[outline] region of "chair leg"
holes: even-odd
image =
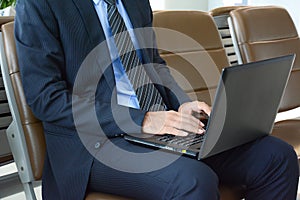
[[[33,185],[30,181],[30,183],[23,183],[24,190],[25,192],[26,200],[37,200],[34,190]]]

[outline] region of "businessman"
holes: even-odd
[[[44,199],[56,199],[69,200],[84,199],[87,192],[97,191],[115,194],[136,199],[219,199],[218,182],[245,186],[246,199],[296,199],[298,179],[298,162],[293,148],[280,140],[272,137],[266,137],[202,161],[198,161],[182,156],[162,168],[151,171],[135,173],[129,171],[135,168],[136,163],[119,163],[118,155],[109,155],[112,163],[126,166],[127,170],[119,170],[94,157],[80,139],[74,117],[74,110],[86,110],[73,101],[80,95],[74,94],[76,79],[82,65],[93,50],[101,43],[105,46],[97,58],[98,68],[103,74],[97,84],[94,96],[85,98],[94,102],[97,119],[107,139],[123,149],[137,154],[150,151],[147,148],[129,143],[121,137],[124,133],[141,133],[158,134],[169,133],[182,136],[190,132],[203,134],[203,124],[190,113],[203,111],[210,115],[210,107],[203,102],[191,101],[175,82],[155,48],[142,48],[146,42],[155,47],[155,37],[142,37],[131,32],[122,34],[125,30],[152,27],[152,12],[148,0],[18,0],[16,7],[15,32],[17,50],[22,80],[27,101],[34,113],[43,123],[47,148],[42,184],[42,194]],[[99,154],[106,152],[107,144],[105,140],[101,140],[93,145]],[[158,152],[152,163],[160,162],[164,156],[173,157],[172,153]],[[101,65],[108,58],[112,63],[108,66]],[[122,53],[125,47],[129,49],[127,53]],[[117,121],[114,114],[117,110]],[[154,34],[147,31],[146,35]]]

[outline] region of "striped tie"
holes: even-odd
[[[116,0],[104,0],[107,4],[107,10],[108,18],[117,48],[119,52],[121,61],[125,69],[127,75],[132,85],[135,90],[140,106],[142,110],[152,111],[165,110],[165,105],[161,96],[157,89],[151,81],[145,71],[139,58],[138,57],[132,41],[124,22],[116,7]]]

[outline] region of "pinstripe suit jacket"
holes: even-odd
[[[19,0],[16,6],[17,14],[15,21],[15,35],[19,62],[24,89],[27,101],[37,118],[43,121],[46,139],[47,151],[43,174],[43,198],[48,199],[83,199],[88,181],[93,156],[86,150],[79,137],[74,124],[74,118],[72,112],[72,93],[78,70],[85,59],[94,48],[106,39],[94,8],[92,0]],[[111,66],[103,70],[104,76],[99,80],[95,96],[95,108],[98,120],[105,133],[109,136],[121,134],[126,130],[140,134],[145,111],[128,108],[117,105],[114,100],[116,97],[113,91],[115,84],[113,72]],[[153,82],[166,87],[157,86],[169,109],[177,109],[180,104],[189,100],[173,79],[163,61],[159,56],[157,51],[152,49],[143,49],[143,60],[147,63],[156,63],[161,64],[146,70]],[[122,0],[134,28],[147,27],[152,26],[152,12],[148,0]],[[116,123],[111,110],[116,110],[120,113],[130,113],[131,119],[124,116],[120,125]],[[145,41],[150,42],[155,46],[154,37],[139,40],[142,46]],[[132,123],[139,125],[134,127]]]

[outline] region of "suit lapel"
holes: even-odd
[[[103,31],[93,4],[92,0],[86,0],[88,1],[80,0],[73,0],[73,1],[77,8],[81,16],[90,39],[91,44],[93,45],[98,44],[106,39],[105,38]]]
[[[132,24],[134,28],[139,27],[139,21],[140,23],[142,19],[141,18],[136,16],[136,15],[138,11],[136,10],[137,8],[137,6],[133,6],[130,0],[122,0],[122,2],[129,17]],[[138,2],[136,1],[132,2],[135,4],[138,4]]]
[[[89,44],[91,45],[91,49],[95,48],[98,45],[105,40],[105,36],[101,25],[97,14],[94,8],[93,1],[91,0],[73,0],[73,1],[77,8],[81,16],[85,26],[87,33],[88,34],[90,39]],[[114,88],[115,83],[113,70],[111,66],[107,68],[105,72],[103,72],[105,78],[111,90],[115,89]]]

